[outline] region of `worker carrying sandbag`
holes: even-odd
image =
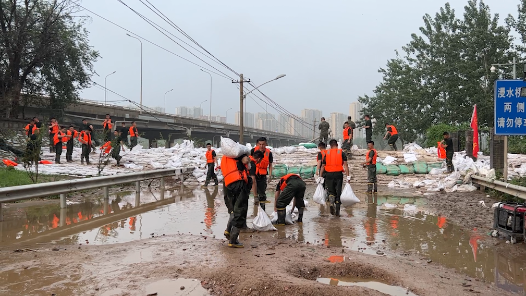
[[[331,215],[339,216],[341,203],[340,198],[342,190],[344,171],[348,182],[350,181],[350,177],[346,154],[342,150],[338,148],[338,144],[336,140],[333,139],[329,141],[330,148],[326,153],[325,157],[322,163],[321,176],[326,172],[325,177],[325,186],[329,195],[330,209]]]
[[[306,185],[299,175],[295,174],[288,174],[281,178],[276,187],[275,198],[275,207],[274,209],[277,213],[277,225],[285,225],[286,208],[294,198],[292,209],[292,212],[296,206],[298,209],[298,218],[297,222],[302,223],[303,214],[305,206],[304,200],[304,196],[306,188]]]
[[[238,237],[241,229],[246,223],[246,217],[248,209],[248,199],[250,190],[252,187],[252,180],[249,176],[248,165],[250,160],[249,156],[246,154],[236,158],[233,158],[223,156],[221,160],[221,169],[224,179],[225,202],[229,211],[230,217],[225,231],[225,235],[229,240],[228,247],[239,248],[245,247],[239,242]]]

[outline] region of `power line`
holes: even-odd
[[[202,46],[189,35],[185,32],[178,26],[169,18],[158,9],[150,1],[146,0],[146,1],[150,5],[148,5],[141,0],[139,0],[142,4],[149,8],[150,10],[156,14],[167,23],[178,31],[208,54],[210,59],[215,59],[215,61],[219,63],[234,73],[239,76],[239,74],[216,57],[206,49]],[[175,37],[180,40],[194,49],[195,49],[195,48],[174,35],[170,33],[169,34]],[[205,54],[196,49],[197,51],[204,55]]]
[[[161,27],[160,26],[135,10],[129,6],[121,0],[117,0],[117,1],[125,6],[136,14],[162,34],[185,50],[192,55],[198,59],[214,69],[220,73],[228,77],[229,77],[228,74],[227,74],[216,68],[207,62],[202,59],[185,47],[178,42],[173,39],[157,27]]]
[[[226,75],[219,74],[214,71],[207,68],[185,58],[159,45],[133,32],[100,15],[78,4],[77,5],[77,6],[104,20],[109,23],[141,39],[165,51],[186,61],[194,65],[207,70],[213,73],[214,74],[226,79],[230,80],[233,78]]]

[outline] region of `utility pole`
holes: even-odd
[[[244,82],[243,75],[244,74],[240,74],[240,78],[239,81],[232,81],[232,83],[239,83],[240,85],[240,109],[239,123],[240,127],[239,136],[239,143],[243,145],[244,122],[244,108],[243,110],[244,98],[245,98],[243,90],[243,83],[246,82],[250,82],[250,80]]]

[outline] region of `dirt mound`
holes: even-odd
[[[326,278],[339,277],[349,277],[365,279],[374,279],[383,282],[387,282],[393,284],[397,284],[393,277],[386,272],[373,266],[352,262],[345,263],[340,263],[320,265],[311,265],[299,264],[291,266],[288,271],[291,275],[309,280],[315,280],[320,277]]]

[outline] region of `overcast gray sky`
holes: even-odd
[[[258,85],[284,73],[286,77],[263,86],[261,90],[295,115],[305,108],[322,110],[325,117],[334,112],[349,113],[349,103],[357,100],[358,95],[370,94],[381,78],[377,70],[385,65],[387,60],[394,57],[394,51],[409,42],[411,33],[417,33],[425,13],[435,14],[447,1],[398,0],[394,1],[381,0],[353,1],[349,0],[329,1],[299,0],[229,1],[196,0],[186,1],[149,0],[176,24],[205,48],[233,69]],[[197,106],[209,97],[211,78],[198,67],[143,41],[143,104],[150,107],[164,106],[164,92],[174,88],[167,96],[166,109],[172,113],[177,106]],[[118,72],[108,78],[108,88],[139,103],[140,85],[140,46],[138,41],[126,36],[126,32],[93,15],[87,25],[91,45],[102,54],[94,69],[100,76],[92,79],[103,85],[105,76],[114,71]],[[206,65],[171,41],[116,0],[84,0],[81,5],[138,34],[200,65]],[[229,80],[213,75],[212,115],[223,115],[230,108],[228,121],[233,123],[235,111],[239,109],[239,91]],[[510,13],[516,15],[518,0],[485,0],[494,13],[499,13],[502,21]],[[154,14],[138,0],[123,0],[127,4],[179,37],[183,36]],[[93,86],[80,94],[86,99],[104,101],[104,90]],[[460,19],[467,0],[450,1]],[[247,112],[262,112],[262,108],[249,98]],[[204,57],[203,59],[230,76],[235,74]],[[108,92],[108,102],[122,99]],[[206,116],[209,112],[209,103],[202,104]]]

